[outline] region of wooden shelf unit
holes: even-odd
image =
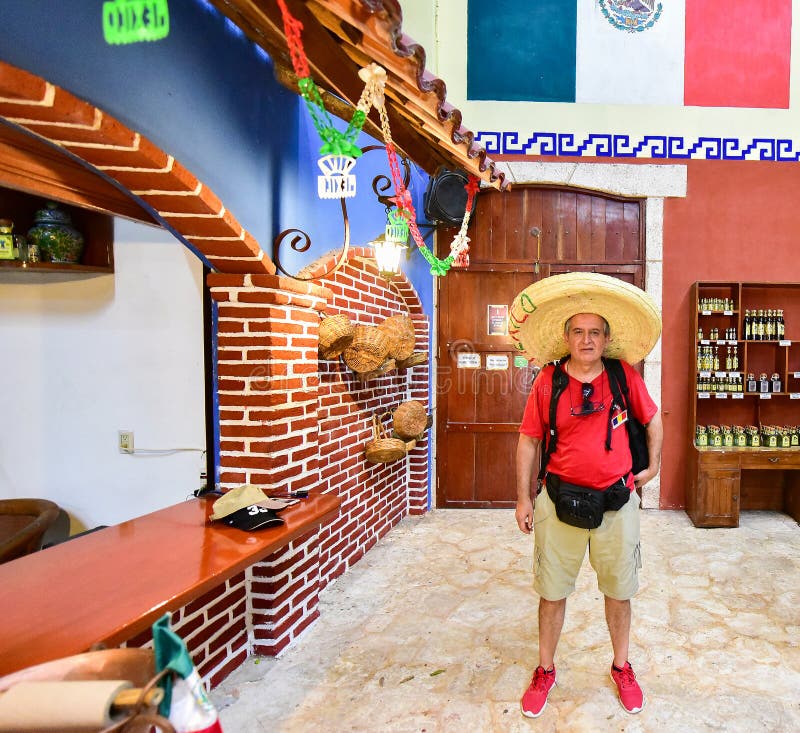
[[[111,215],[69,204],[59,202],[62,208],[69,213],[74,227],[84,235],[85,245],[80,264],[46,262],[32,263],[24,263],[18,260],[0,260],[0,271],[49,273],[47,272],[98,273],[114,273],[113,254],[113,219]],[[8,218],[14,222],[14,233],[25,235],[33,225],[35,212],[44,207],[48,199],[9,188],[0,187],[0,218]]]
[[[686,498],[686,510],[696,527],[738,527],[740,509],[758,509],[784,511],[800,523],[800,447],[781,448],[751,447],[696,447],[695,442],[696,425],[800,425],[800,283],[712,282],[694,282],[691,295],[693,348],[689,349],[689,441]],[[727,347],[735,345],[738,350],[739,368],[732,371],[741,375],[745,391],[747,374],[779,373],[782,390],[766,394],[742,392],[698,392],[698,358],[701,347],[718,348],[721,361]],[[754,309],[780,309],[784,311],[785,335],[783,340],[757,341],[744,339],[745,311]],[[699,311],[700,298],[732,298],[733,308],[726,311]],[[728,328],[735,327],[737,339],[712,339],[708,337],[713,326],[724,336]],[[703,341],[698,340],[698,327],[703,329]],[[712,374],[727,372],[711,369]]]

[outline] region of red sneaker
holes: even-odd
[[[611,677],[617,686],[620,703],[625,710],[629,713],[637,713],[641,711],[644,705],[644,698],[643,693],[637,681],[633,669],[628,661],[621,670],[612,664],[611,673]]]
[[[555,667],[549,671],[545,671],[542,666],[538,666],[535,671],[531,683],[521,699],[521,710],[523,715],[529,717],[534,718],[541,715],[546,705],[547,699],[552,688],[556,682],[556,674]]]

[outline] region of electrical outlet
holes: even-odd
[[[127,430],[118,430],[118,444],[120,453],[132,454],[134,451],[134,432]]]

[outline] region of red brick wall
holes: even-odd
[[[210,291],[218,306],[218,388],[220,419],[220,484],[227,488],[253,482],[268,491],[302,488],[340,495],[343,501],[340,515],[331,523],[296,540],[249,569],[246,573],[175,613],[172,626],[184,639],[207,684],[215,686],[250,654],[279,654],[318,617],[319,592],[353,565],[404,516],[427,511],[428,467],[428,439],[422,439],[406,458],[390,464],[371,464],[364,459],[364,450],[371,437],[371,415],[388,412],[409,398],[428,404],[428,364],[421,365],[362,382],[340,361],[318,360],[318,325],[323,316],[343,312],[358,324],[377,324],[393,314],[408,313],[416,326],[416,350],[428,351],[429,324],[415,291],[403,276],[390,287],[364,259],[368,252],[354,248],[346,265],[320,286],[271,275],[209,274]],[[327,257],[316,268],[320,273],[331,263]],[[246,592],[250,599],[250,608],[238,596]]]
[[[171,614],[171,627],[184,641],[195,665],[208,688],[214,688],[249,657],[247,592],[249,584],[248,569]],[[127,647],[152,646],[152,635],[149,630],[125,642]]]
[[[404,400],[415,399],[428,406],[428,364],[395,371],[363,383],[341,360],[325,361],[319,361],[319,451],[321,459],[320,486],[324,492],[336,492],[344,500],[339,518],[322,530],[321,580],[323,587],[348,569],[408,513],[417,514],[427,511],[428,467],[428,438],[421,440],[406,458],[389,464],[370,464],[364,458],[365,446],[372,437],[372,419],[394,409]],[[376,272],[375,267],[354,256],[348,264],[324,282],[332,294],[325,315],[344,313],[356,324],[377,325],[392,314],[407,313],[415,323],[416,351],[428,351],[429,319],[423,314],[419,299],[404,277],[391,286]]]

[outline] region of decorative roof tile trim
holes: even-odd
[[[416,74],[416,84],[419,91],[428,94],[433,93],[438,100],[436,109],[437,117],[441,123],[451,122],[450,140],[457,145],[463,144],[466,148],[466,155],[471,159],[479,158],[479,168],[481,172],[489,171],[489,177],[492,182],[499,181],[500,190],[505,190],[508,186],[504,173],[496,169],[494,162],[487,155],[487,151],[475,142],[475,134],[462,126],[462,112],[446,101],[447,91],[445,82],[426,69],[426,53],[424,48],[402,31],[402,8],[396,0],[359,0],[360,4],[372,15],[381,21],[390,39],[392,50],[398,57],[413,60]]]
[[[154,217],[190,249],[219,271],[235,273],[274,274],[275,266],[256,241],[225,208],[217,196],[177,161],[141,135],[99,109],[39,77],[4,62],[0,64],[0,116],[39,137],[63,148],[105,177],[113,180],[154,211]],[[144,190],[139,195],[124,184],[131,175],[159,176],[159,182],[165,186],[150,198]],[[92,140],[64,140],[61,136],[76,128],[94,133]],[[238,244],[221,254],[218,241],[206,248],[206,239],[234,241]],[[156,197],[171,195],[168,213],[152,204],[165,204]],[[131,145],[118,144],[123,140],[131,140]],[[208,231],[195,231],[198,226]]]
[[[800,141],[765,137],[745,139],[730,137],[703,136],[692,138],[682,136],[646,135],[635,138],[629,135],[599,134],[593,133],[581,138],[571,133],[533,132],[526,136],[514,131],[481,131],[475,136],[491,154],[499,155],[630,158],[689,160],[752,160],[786,162],[800,162]]]

